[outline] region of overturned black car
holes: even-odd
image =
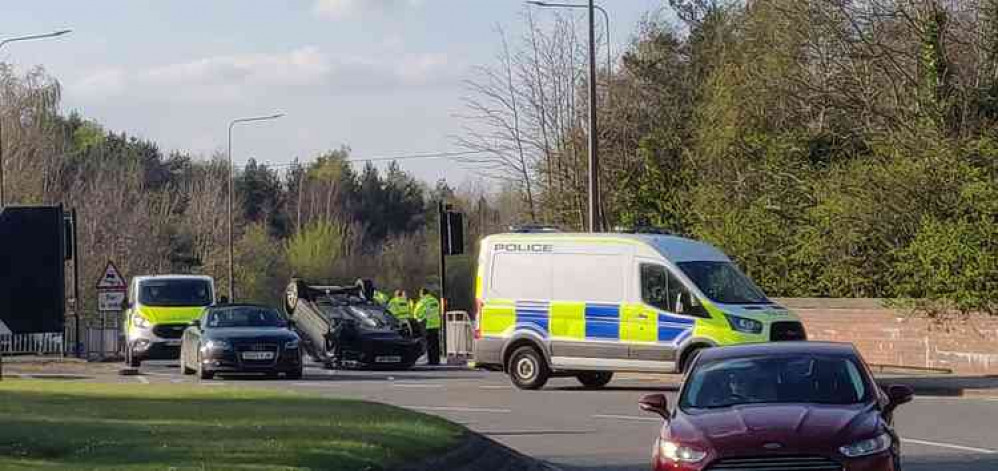
[[[285,310],[301,338],[306,351],[314,358],[330,368],[407,369],[412,367],[425,351],[425,342],[414,328],[405,323],[401,323],[388,313],[384,307],[373,303],[373,285],[367,280],[359,280],[355,286],[326,286],[310,285],[299,279],[292,279],[286,291]]]

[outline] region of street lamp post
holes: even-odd
[[[52,38],[64,35],[72,31],[67,29],[44,34],[23,36],[0,40],[0,49],[2,49],[6,44],[16,42],[43,39]],[[3,124],[2,114],[0,114],[0,207],[4,206],[6,201],[5,196],[5,177],[4,173],[5,165],[2,141],[2,122]]]
[[[232,156],[232,137],[233,129],[237,124],[271,120],[277,119],[283,117],[283,113],[273,114],[273,115],[235,119],[230,122],[228,128],[228,144],[227,151],[229,171],[227,204],[228,252],[228,293],[230,302],[235,301],[234,282],[234,253],[233,220],[234,168]]]
[[[589,180],[588,232],[599,232],[602,228],[600,221],[600,207],[598,140],[597,135],[598,129],[596,107],[596,72],[595,19],[595,11],[598,10],[603,13],[606,23],[606,31],[608,42],[608,66],[607,73],[609,78],[612,65],[612,58],[610,54],[609,29],[609,15],[602,7],[595,5],[594,0],[589,0],[588,5],[564,3],[553,3],[531,0],[526,3],[540,7],[559,8],[586,8],[588,12],[589,46],[589,81],[588,85],[589,103],[588,143],[589,157]]]

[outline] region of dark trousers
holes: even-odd
[[[427,346],[427,357],[429,365],[439,365],[440,359],[440,329],[426,329],[425,335]]]

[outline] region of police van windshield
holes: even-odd
[[[168,280],[151,280],[145,281],[140,284],[138,296],[139,303],[144,306],[157,307],[206,306],[212,304],[211,284],[205,280],[191,279],[170,279]]]
[[[716,302],[724,304],[756,304],[769,303],[768,297],[746,276],[730,262],[704,261],[694,261],[692,262],[681,262],[676,265],[688,276],[707,297]]]

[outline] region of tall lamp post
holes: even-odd
[[[606,32],[608,40],[608,76],[612,66],[612,57],[610,53],[609,32],[609,15],[602,7],[595,5],[594,0],[589,0],[588,4],[552,3],[534,0],[525,2],[539,7],[552,8],[584,8],[588,9],[589,43],[589,81],[588,85],[589,99],[589,128],[588,132],[589,164],[589,189],[588,232],[599,232],[602,228],[600,221],[600,201],[599,178],[598,140],[597,135],[598,130],[596,108],[596,71],[595,20],[595,11],[598,10],[603,13],[606,23]]]
[[[233,220],[234,168],[232,156],[232,137],[233,129],[237,124],[274,120],[283,117],[283,113],[274,114],[272,115],[234,119],[229,123],[228,130],[228,148],[227,152],[229,168],[227,207],[228,247],[228,292],[230,301],[235,301],[234,282],[234,253]]]
[[[72,31],[67,29],[44,34],[32,35],[4,39],[0,40],[0,50],[8,43],[44,39],[58,37],[69,33]],[[5,196],[5,181],[4,176],[5,163],[3,155],[2,134],[2,115],[0,115],[0,207],[4,206],[6,201]]]

